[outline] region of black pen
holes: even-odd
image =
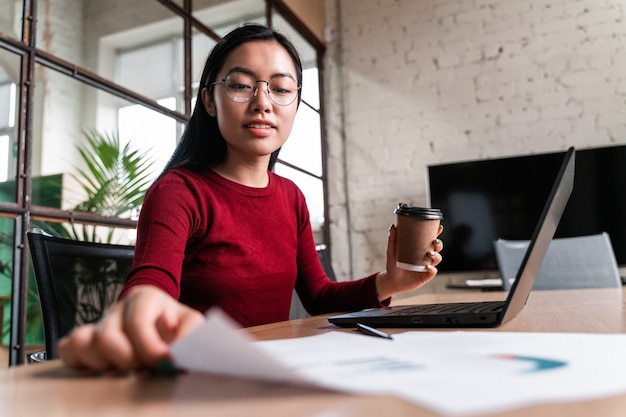
[[[357,323],[356,327],[358,331],[359,331],[367,335],[379,337],[387,339],[392,340],[392,336],[391,335],[379,330],[363,324],[361,323]]]

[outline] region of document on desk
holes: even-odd
[[[626,335],[616,334],[519,333],[458,331],[408,331],[394,335],[393,340],[342,332],[332,332],[310,337],[258,342],[251,342],[220,313],[209,312],[206,325],[171,346],[175,365],[186,370],[283,381],[288,383],[311,384],[353,393],[392,394],[445,415],[460,416],[494,412],[546,402],[572,401],[602,397],[626,392],[626,362],[622,359],[626,348]]]
[[[294,383],[309,383],[302,376],[290,370],[288,366],[256,346],[254,341],[239,329],[237,324],[220,309],[212,309],[206,314],[207,321],[198,329],[177,342],[171,346],[171,352],[176,367],[182,369],[191,371],[213,373],[240,377],[253,378]]]

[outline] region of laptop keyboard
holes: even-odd
[[[431,304],[420,305],[394,311],[389,315],[406,315],[452,313],[488,313],[497,312],[502,309],[505,303],[504,301],[497,301],[493,302],[473,302],[453,303]]]

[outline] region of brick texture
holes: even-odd
[[[339,279],[353,279],[384,268],[388,226],[394,222],[393,208],[401,201],[418,205],[427,205],[426,170],[428,164],[563,150],[572,145],[579,148],[626,144],[626,2],[619,0],[326,0],[328,49],[325,62],[326,102],[330,219],[333,263]]]

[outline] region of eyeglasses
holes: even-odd
[[[270,99],[277,105],[286,106],[291,104],[296,100],[300,87],[294,79],[286,75],[276,75],[268,80],[257,80],[250,74],[243,72],[236,71],[230,73],[223,79],[213,82],[211,86],[218,84],[223,83],[226,94],[231,100],[238,103],[242,103],[250,101],[257,94],[259,81],[267,84],[266,91]]]

